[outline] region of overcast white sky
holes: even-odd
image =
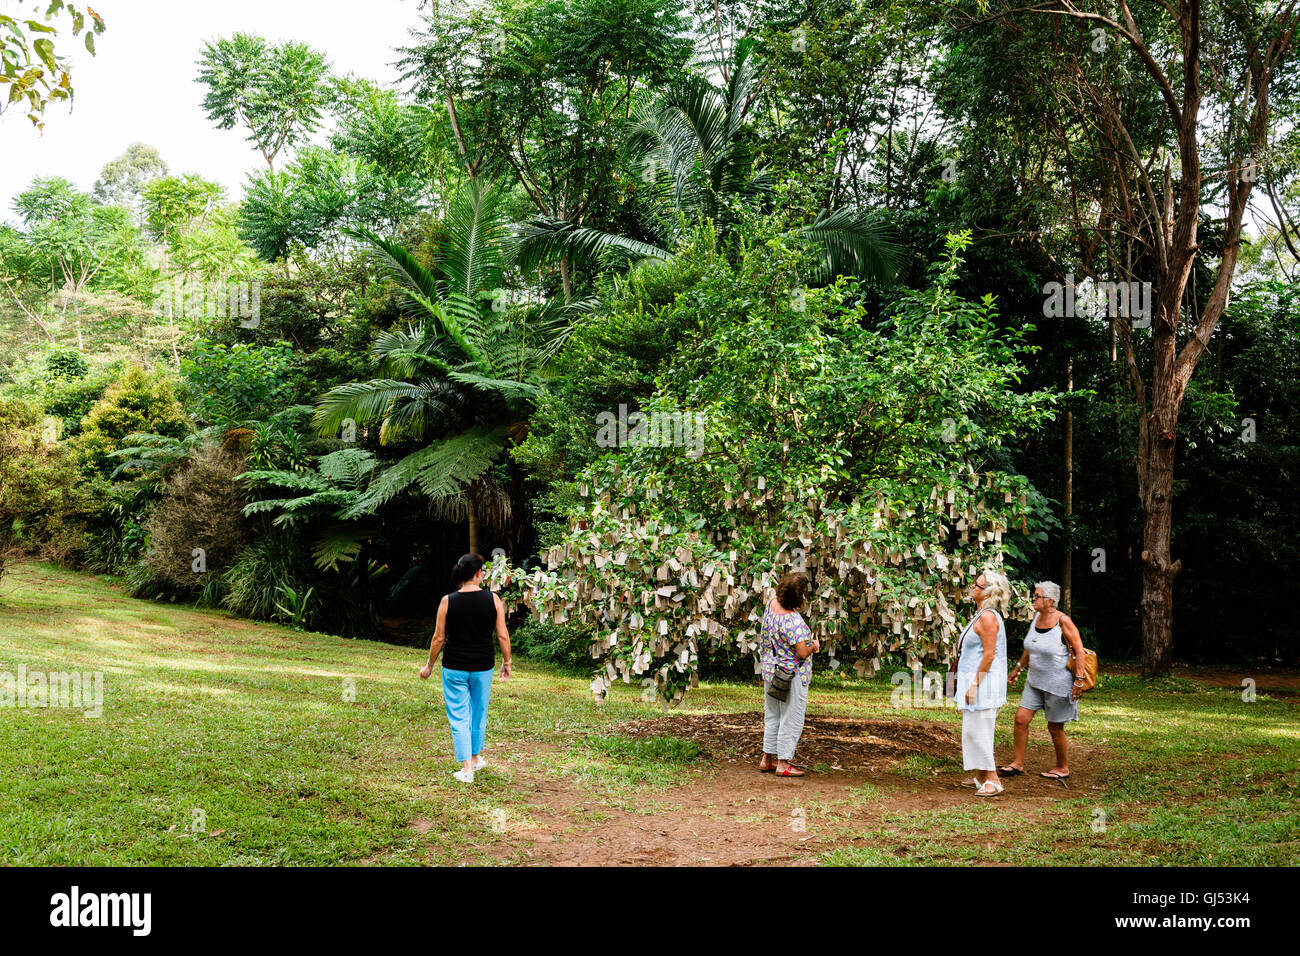
[[[218,130],[206,117],[201,105],[204,88],[196,82],[198,55],[205,41],[239,32],[254,32],[276,42],[289,39],[305,42],[324,53],[337,74],[352,72],[396,86],[395,48],[408,42],[407,28],[418,24],[421,0],[366,0],[360,3],[335,0],[223,0],[212,3],[189,0],[91,0],[106,23],[106,31],[96,39],[97,56],[91,57],[80,40],[65,35],[55,46],[71,56],[75,107],[53,104],[46,108],[44,134],[39,133],[16,104],[0,118],[0,220],[15,221],[11,200],[37,175],[61,175],[88,192],[104,164],[138,141],[157,147],[172,173],[194,172],[225,185],[229,198],[239,198],[246,173],[265,164],[238,129]],[[11,9],[10,0],[0,0],[0,8]]]

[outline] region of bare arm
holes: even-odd
[[[802,660],[807,658],[820,649],[819,642],[815,638],[809,642],[799,641],[794,646],[796,655]]]
[[[434,633],[431,639],[429,654],[427,663],[420,673],[422,678],[427,678],[432,671],[433,666],[442,649],[445,642],[445,622],[448,603],[448,599],[445,595],[441,601],[438,608]]]
[[[1027,667],[1029,660],[1029,654],[1027,649],[1025,649],[1014,669],[1008,675],[1008,684],[1011,685],[1018,679],[1019,673]]]
[[[497,612],[496,625],[497,640],[503,656],[503,665],[501,675],[504,679],[510,677],[512,668],[510,639],[506,623],[504,606],[498,595],[494,593],[493,596]]]
[[[1072,649],[1075,656],[1075,677],[1081,680],[1085,674],[1085,655],[1082,640],[1077,628],[1069,617],[1062,615],[1060,621],[1062,632]]]
[[[996,646],[998,629],[995,617],[991,617],[981,614],[973,627],[981,641],[983,654],[967,694],[967,703],[974,703],[979,685],[988,672],[996,655]]]

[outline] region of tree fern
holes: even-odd
[[[417,485],[425,496],[434,499],[458,495],[493,464],[507,443],[508,437],[505,427],[490,430],[474,429],[431,444],[406,456],[383,471],[370,487],[342,517],[349,518],[372,512],[413,485]]]

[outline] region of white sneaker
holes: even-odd
[[[453,775],[459,781],[472,784],[474,781],[474,770],[466,771],[462,769],[454,772]]]
[[[486,759],[481,756],[474,759],[472,766],[474,771],[481,770],[487,763]]]

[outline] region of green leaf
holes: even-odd
[[[53,55],[53,42],[45,38],[41,38],[34,41],[32,45],[33,49],[52,72],[57,72],[57,64]]]

